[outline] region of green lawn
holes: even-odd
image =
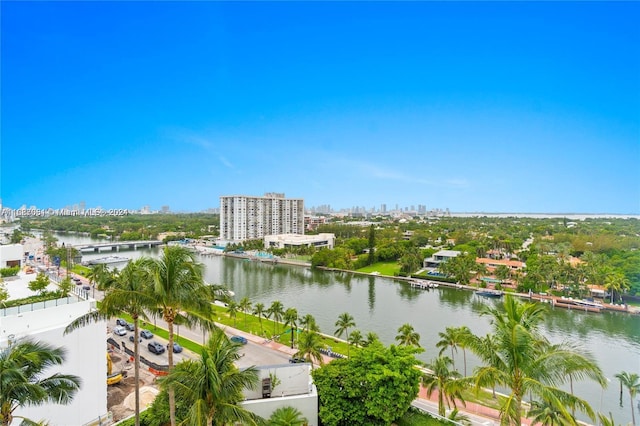
[[[258,317],[251,314],[246,315],[242,312],[238,312],[235,319],[231,318],[226,308],[214,305],[213,307],[215,314],[214,320],[219,323],[259,336],[270,338],[275,335],[277,336],[275,340],[281,343],[290,345],[291,339],[291,335],[287,332],[285,332],[285,328],[283,324],[277,324],[273,321],[269,319],[263,318],[261,326]],[[348,352],[346,343],[338,339],[321,335],[321,339],[324,345],[331,348],[332,352],[340,353],[346,355]],[[358,350],[352,346],[349,351]]]
[[[400,270],[400,266],[397,261],[389,261],[385,262],[377,262],[371,265],[358,269],[357,272],[362,272],[367,273],[378,272],[382,275],[392,276],[396,276]]]

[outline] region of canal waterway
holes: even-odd
[[[323,332],[331,335],[335,330],[335,323],[340,313],[347,312],[353,316],[358,330],[364,335],[373,330],[385,344],[394,343],[398,328],[405,323],[411,324],[421,337],[420,342],[425,351],[417,357],[426,363],[437,357],[439,349],[434,346],[439,339],[438,333],[449,327],[468,326],[477,336],[490,332],[489,318],[479,315],[484,305],[501,302],[480,297],[468,291],[441,287],[437,289],[423,290],[412,288],[409,284],[384,277],[365,276],[342,272],[326,272],[298,266],[276,265],[254,261],[213,256],[199,256],[199,260],[205,265],[205,278],[208,283],[224,285],[235,293],[236,301],[248,296],[253,304],[260,302],[268,307],[274,299],[281,301],[285,308],[295,307],[300,315],[312,314]],[[554,344],[570,340],[592,354],[610,382],[609,387],[603,391],[599,386],[591,382],[574,383],[575,394],[589,401],[594,410],[613,414],[616,424],[626,424],[632,420],[627,391],[623,395],[623,408],[619,404],[619,384],[614,375],[622,371],[640,373],[640,315],[605,312],[597,314],[557,308],[549,308],[543,328],[545,334]],[[147,248],[134,251],[121,251],[116,255],[126,257],[157,256],[161,249]],[[58,234],[59,241],[68,244],[90,243],[91,238],[76,235]],[[83,261],[115,254],[115,252],[83,254]],[[456,366],[462,371],[463,366],[462,350],[455,355]],[[478,362],[472,355],[467,354],[469,373]]]

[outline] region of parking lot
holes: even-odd
[[[168,341],[154,334],[151,338],[138,337],[139,341],[139,351],[140,355],[148,360],[158,364],[164,365],[168,364],[168,354],[167,347]],[[114,318],[114,320],[108,322],[108,333],[107,338],[111,337],[119,344],[123,347],[133,350],[134,342],[129,339],[134,335],[134,332],[126,329],[126,328],[117,326]],[[173,359],[175,364],[185,359],[194,358],[196,355],[190,351],[183,348],[182,353],[174,353]],[[163,353],[157,354],[150,351],[148,347],[150,342],[159,342],[165,350]],[[114,331],[117,327],[124,330],[125,334],[123,335],[117,335]]]

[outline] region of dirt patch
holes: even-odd
[[[112,354],[113,367],[114,371],[122,371],[126,373],[126,377],[118,383],[107,387],[107,408],[112,414],[114,423],[134,414],[135,382],[133,364],[122,360],[117,354]],[[143,363],[139,371],[139,384],[140,388],[158,388],[156,378]],[[153,401],[153,392],[144,392],[145,396],[141,394],[141,400],[140,409],[143,409]]]

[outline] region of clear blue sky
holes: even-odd
[[[85,201],[87,207],[130,208],[170,206],[173,211],[196,211],[218,206],[220,195],[284,192],[289,197],[304,198],[307,206],[330,204],[333,208],[425,205],[454,211],[640,214],[640,2],[491,2],[237,2],[1,2],[1,170],[0,195],[5,206],[61,207]]]

